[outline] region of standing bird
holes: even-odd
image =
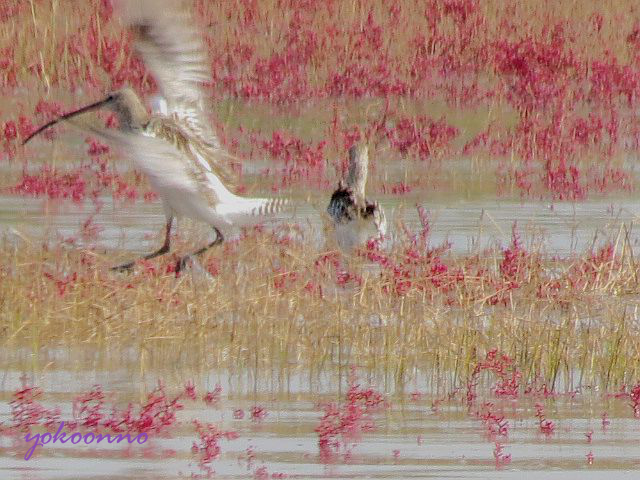
[[[147,177],[152,187],[161,198],[166,218],[165,242],[160,249],[143,257],[149,260],[170,251],[170,235],[174,217],[188,217],[211,225],[217,236],[211,243],[190,255],[198,255],[224,240],[225,235],[237,227],[255,224],[282,211],[289,202],[282,198],[249,198],[236,195],[229,190],[233,185],[234,176],[225,162],[229,155],[221,147],[203,112],[206,98],[202,85],[210,79],[204,47],[187,11],[175,0],[120,0],[121,17],[135,36],[135,48],[154,77],[164,97],[164,103],[151,115],[133,89],[126,88],[113,92],[102,100],[62,116],[42,126],[26,139],[25,144],[34,136],[62,120],[70,120],[77,115],[101,108],[108,108],[115,112],[119,122],[119,130],[84,127],[105,138],[120,149]],[[130,269],[136,262],[129,262],[113,268],[117,270]],[[184,266],[188,255],[178,262],[178,270]]]
[[[355,247],[364,243],[374,237],[384,238],[386,231],[386,218],[382,207],[376,202],[370,202],[365,197],[365,189],[368,172],[368,149],[366,145],[353,145],[349,151],[349,163],[346,181],[341,180],[337,188],[332,195],[327,211],[333,221],[336,232],[336,238],[340,247],[345,250],[350,251]]]

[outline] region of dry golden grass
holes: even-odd
[[[95,77],[108,84],[101,65],[101,49],[126,37],[117,19],[105,20],[101,0],[92,0],[80,3],[70,0],[32,0],[20,2],[14,0],[8,8],[14,14],[7,20],[0,23],[0,49],[12,49],[17,83],[24,88],[67,90],[80,86],[83,76]],[[622,64],[635,53],[633,47],[628,41],[628,35],[634,26],[637,7],[633,1],[562,0],[526,1],[507,0],[492,0],[477,3],[485,21],[472,32],[471,40],[481,46],[491,39],[523,38],[530,34],[540,39],[551,38],[554,25],[562,25],[574,49],[586,59],[601,58],[605,52],[614,53]],[[250,2],[217,0],[212,2],[196,1],[197,17],[207,34],[213,52],[227,52],[232,45],[247,45],[256,49],[257,56],[266,56],[283,48],[289,39],[280,32],[286,32],[297,11],[276,0],[262,0],[253,7]],[[401,11],[402,29],[382,29],[382,44],[397,58],[411,58],[416,46],[411,42],[417,34],[425,35],[425,44],[436,57],[439,51],[462,52],[461,46],[439,43],[442,38],[432,38],[428,24],[445,10],[445,2],[412,2],[405,5]],[[321,33],[338,18],[344,25],[365,24],[371,11],[380,25],[393,25],[391,11],[386,1],[369,2],[342,0],[331,2],[331,13],[322,7],[305,28]],[[352,45],[345,41],[344,52],[322,52],[325,57],[316,59],[319,68],[314,71],[316,83],[324,79],[341,53],[348,59]],[[97,55],[94,59],[85,53],[93,50],[87,33],[93,24],[95,28]],[[122,66],[131,56],[131,49],[118,50],[115,63]],[[439,25],[439,31],[448,39],[456,34],[456,25],[451,23],[448,31],[446,24]],[[594,29],[594,15],[601,15],[600,29]],[[504,23],[517,25],[509,35]],[[477,53],[473,46],[464,45],[469,54]]]
[[[347,258],[293,242],[285,246],[268,234],[254,234],[202,259],[201,264],[216,274],[212,278],[193,269],[177,278],[173,273],[161,273],[173,264],[169,259],[138,266],[134,274],[116,274],[109,270],[115,259],[110,255],[59,246],[42,249],[43,245],[4,241],[1,247],[4,260],[0,273],[0,329],[3,333],[3,347],[25,345],[35,349],[48,345],[88,345],[111,349],[132,346],[159,351],[185,351],[201,356],[203,364],[221,368],[279,372],[284,376],[307,371],[311,377],[355,364],[401,385],[418,375],[431,375],[437,391],[447,392],[467,379],[476,362],[494,347],[514,358],[529,382],[537,377],[558,388],[597,386],[611,388],[633,380],[640,374],[640,325],[637,312],[638,274],[630,247],[620,238],[611,261],[600,262],[591,255],[569,261],[551,261],[540,254],[526,254],[519,268],[521,286],[505,293],[495,286],[503,253],[481,255],[471,264],[468,258],[445,254],[444,260],[457,279],[448,290],[434,287],[433,280],[439,278],[416,266],[412,286],[401,294],[393,293],[394,274],[372,266],[361,258]],[[361,284],[351,281],[340,287],[333,264],[326,258],[337,259],[349,272],[361,276]],[[589,266],[589,282],[576,287],[576,267]],[[406,244],[397,246],[390,256],[397,263],[406,258]]]

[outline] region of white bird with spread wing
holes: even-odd
[[[135,47],[155,79],[166,101],[166,113],[160,112],[150,115],[140,99],[132,89],[125,88],[112,93],[102,100],[60,117],[42,126],[24,142],[61,120],[68,120],[77,115],[103,107],[115,111],[119,121],[119,130],[89,128],[120,148],[148,178],[151,185],[161,198],[166,217],[166,234],[164,243],[159,250],[143,257],[150,259],[168,252],[170,248],[170,234],[174,218],[184,216],[212,225],[216,235],[215,241],[191,255],[198,255],[222,241],[231,227],[252,225],[280,212],[290,202],[282,198],[249,198],[236,195],[229,190],[234,176],[227,167],[226,159],[230,157],[221,147],[204,114],[206,96],[202,84],[211,80],[207,59],[199,33],[195,28],[189,13],[178,0],[120,0],[120,13],[125,23],[135,35]],[[113,268],[122,270],[132,268],[134,261]],[[179,262],[178,269],[184,266],[184,259]]]

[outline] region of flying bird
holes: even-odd
[[[368,147],[364,145],[353,145],[349,151],[349,158],[348,173],[346,179],[340,181],[338,187],[333,193],[328,206],[327,211],[334,224],[338,244],[343,250],[350,251],[354,248],[365,243],[372,238],[384,238],[386,234],[386,219],[383,208],[376,202],[369,201],[365,196],[365,190],[368,173]]]
[[[179,260],[178,271],[191,255],[198,255],[224,240],[225,236],[235,228],[259,223],[283,211],[291,203],[285,198],[251,198],[237,195],[232,192],[235,176],[226,163],[230,155],[223,150],[204,113],[207,97],[203,84],[211,80],[207,59],[201,38],[188,11],[176,0],[129,0],[118,2],[121,16],[126,26],[133,32],[135,48],[159,86],[163,99],[156,102],[154,113],[150,114],[142,101],[132,89],[124,88],[107,95],[104,99],[64,115],[40,127],[25,140],[25,144],[34,136],[62,120],[70,121],[75,116],[104,107],[115,112],[119,122],[119,129],[100,129],[85,127],[106,139],[132,160],[135,166],[144,173],[161,200],[166,218],[165,239],[160,249],[142,258],[151,259],[169,252],[171,228],[175,218],[187,217],[209,224],[215,232],[215,239],[207,245]],[[125,271],[134,266],[135,262],[129,262],[112,268]]]

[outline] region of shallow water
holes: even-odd
[[[281,473],[293,478],[436,478],[444,479],[532,478],[634,478],[640,465],[640,420],[633,418],[626,400],[610,398],[591,392],[544,401],[547,417],[556,423],[555,431],[549,436],[540,433],[534,414],[534,400],[528,398],[516,400],[480,396],[478,402],[493,401],[509,422],[508,437],[489,438],[481,421],[469,413],[462,401],[443,403],[436,412],[431,409],[433,397],[426,392],[427,386],[418,383],[413,388],[426,393],[418,399],[387,392],[390,406],[374,414],[375,431],[361,435],[354,443],[349,458],[339,455],[327,463],[320,458],[315,429],[322,414],[318,402],[338,401],[338,378],[327,378],[317,386],[324,394],[309,393],[305,374],[292,375],[288,383],[288,393],[274,386],[266,375],[255,380],[248,374],[238,376],[226,372],[210,371],[191,376],[197,384],[212,389],[217,382],[222,385],[223,395],[216,407],[208,407],[202,402],[185,401],[185,409],[178,414],[180,425],[161,438],[151,436],[145,445],[120,446],[48,445],[40,447],[29,461],[22,459],[27,447],[23,439],[0,436],[0,479],[79,479],[83,478],[140,479],[172,478],[201,473],[190,447],[196,436],[190,424],[191,419],[218,423],[223,429],[236,431],[240,438],[220,442],[222,454],[212,465],[218,478],[255,478],[256,470],[263,467],[271,474]],[[18,350],[2,353],[5,368],[0,379],[0,421],[8,421],[10,395],[20,384],[19,375],[29,371],[29,379],[45,389],[44,406],[50,408],[56,405],[62,407],[62,418],[70,418],[73,397],[98,382],[120,404],[143,399],[141,385],[152,387],[157,377],[172,378],[175,374],[172,366],[140,372],[135,351],[123,352],[107,363],[91,353],[78,349],[42,352],[40,360],[46,362],[57,359],[62,368],[39,368],[33,371]],[[504,445],[504,453],[512,456],[511,464],[496,467],[493,453],[496,439]],[[250,421],[248,413],[253,404],[267,409],[268,414],[263,421]],[[182,389],[180,381],[167,381],[167,389],[170,399]],[[244,419],[233,419],[234,409],[244,409]],[[600,417],[605,410],[611,423],[603,428]],[[592,443],[588,443],[585,433],[593,429]],[[589,465],[586,457],[591,451],[594,463]],[[253,450],[253,459],[248,463],[248,448]]]
[[[418,231],[420,224],[415,205],[423,205],[429,213],[431,224],[431,245],[437,245],[450,241],[452,251],[463,254],[491,247],[508,245],[511,241],[513,224],[517,222],[518,231],[526,244],[541,247],[549,254],[563,256],[584,251],[609,239],[615,239],[622,227],[627,227],[633,244],[638,243],[639,233],[632,227],[640,217],[640,203],[633,196],[590,200],[577,203],[565,202],[552,204],[544,201],[522,201],[518,199],[477,198],[470,200],[460,200],[448,198],[426,199],[415,194],[399,197],[380,197],[380,202],[387,213],[391,236],[400,235],[398,226],[401,221],[412,231]],[[46,238],[73,238],[77,245],[96,245],[103,248],[145,252],[153,249],[160,240],[166,219],[158,202],[113,203],[109,198],[100,199],[104,205],[96,215],[92,204],[27,197],[0,196],[0,234],[11,236],[24,235],[36,241]],[[312,238],[319,243],[323,242],[323,205],[318,201],[315,205],[301,203],[293,219],[310,228]],[[79,233],[83,223],[91,217],[99,230],[96,238],[83,238]],[[181,232],[185,237],[204,228],[187,221]]]

